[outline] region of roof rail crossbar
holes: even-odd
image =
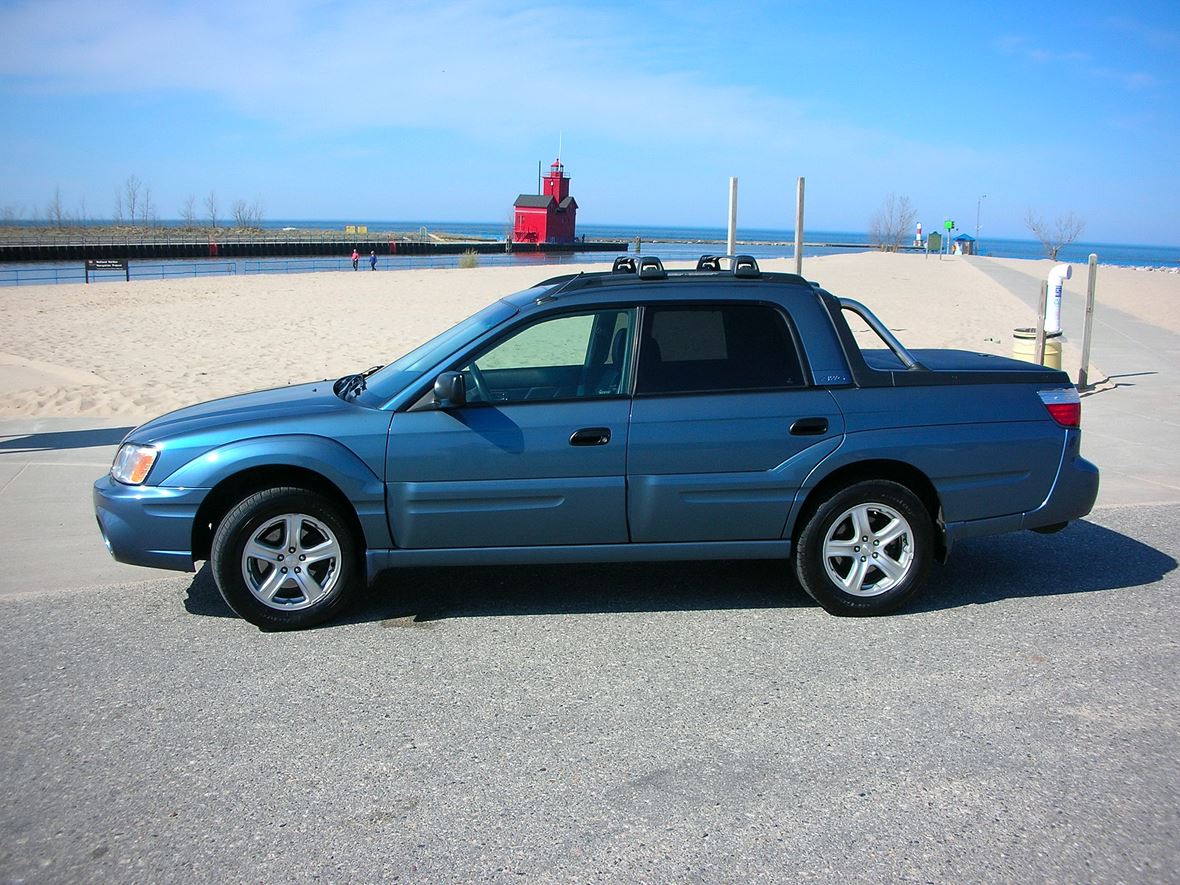
[[[747,255],[734,255],[731,262],[732,268],[732,272],[735,277],[757,277],[761,276],[760,269],[754,257]]]
[[[637,272],[635,259],[630,256],[620,256],[615,258],[611,272],[614,273],[626,273],[633,274]]]
[[[667,279],[667,273],[658,257],[654,256],[646,256],[639,259],[637,272],[640,279]]]
[[[721,271],[721,256],[705,254],[699,257],[696,267],[696,271]]]

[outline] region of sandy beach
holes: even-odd
[[[245,391],[341,375],[386,362],[500,296],[571,271],[570,265],[525,267],[267,275],[8,288],[0,292],[4,343],[0,344],[0,416],[117,416],[139,421],[194,402]],[[1035,324],[1034,312],[987,271],[1001,268],[1027,275],[1032,294],[1052,263],[1011,259],[934,258],[917,255],[863,253],[806,259],[803,274],[837,294],[866,302],[907,346],[958,348],[1006,355],[1011,352],[1012,328]],[[1097,311],[1111,307],[1180,334],[1180,274],[1103,266],[1098,274]],[[1086,266],[1074,265],[1074,278],[1066,283],[1064,312],[1085,300]],[[1067,327],[1063,367],[1076,378],[1082,329]],[[762,261],[766,270],[792,271],[793,261]],[[605,265],[579,265],[573,271],[607,269]],[[1101,378],[1102,366],[1091,366],[1091,379]]]

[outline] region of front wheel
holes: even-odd
[[[319,494],[301,488],[271,488],[246,497],[223,518],[214,535],[210,557],[211,569],[222,597],[235,612],[255,625],[270,629],[294,629],[316,625],[342,612],[357,592],[361,574],[358,549],[354,531],[333,502]]]
[[[794,555],[795,574],[806,592],[831,614],[859,616],[882,614],[901,608],[921,587],[932,559],[933,529],[930,515],[920,500],[907,487],[887,480],[870,480],[847,486],[820,504],[801,530]]]

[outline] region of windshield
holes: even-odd
[[[371,405],[388,400],[399,392],[407,385],[418,379],[423,372],[442,360],[455,349],[487,332],[515,314],[518,309],[502,301],[497,301],[419,346],[378,371],[366,379],[366,388],[363,397]]]

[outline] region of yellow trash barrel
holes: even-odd
[[[1036,328],[1015,328],[1013,334],[1013,358],[1029,362],[1035,362],[1036,338]],[[1061,369],[1061,332],[1047,333],[1045,335],[1045,344],[1043,365],[1056,369]]]

